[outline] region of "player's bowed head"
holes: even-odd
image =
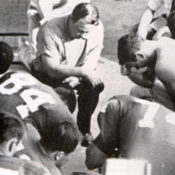
[[[47,153],[50,158],[55,161],[56,166],[59,167],[63,165],[66,161],[68,161],[71,155],[71,153],[75,151],[75,150],[78,146],[80,142],[81,137],[77,126],[70,123],[66,121],[56,124],[49,129],[49,132],[46,133],[44,137],[41,138],[40,142],[42,146],[43,146]]]
[[[0,154],[3,155],[8,156],[12,156],[15,154],[18,145],[21,140],[24,133],[24,127],[22,122],[20,118],[12,114],[8,113],[0,113]]]

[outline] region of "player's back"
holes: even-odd
[[[42,106],[46,104],[55,105],[59,105],[64,106],[64,105],[57,93],[51,87],[47,86],[40,82],[28,72],[24,70],[19,70],[24,67],[19,67],[15,69],[13,69],[3,75],[0,79],[0,111],[8,111],[12,113],[18,114],[21,118],[25,118],[31,114],[35,112],[39,111],[40,106]]]
[[[145,159],[150,161],[152,165],[152,175],[171,175],[175,174],[175,170],[174,166],[175,162],[175,141],[174,137],[175,133],[175,113],[164,107],[156,103],[151,102],[135,98],[128,96],[119,96],[115,97],[120,101],[121,109],[122,116],[120,126],[120,149],[119,149],[121,157],[134,158],[138,158]]]
[[[41,150],[39,148],[38,143],[42,137],[49,135],[50,131],[53,126],[65,121],[70,123],[74,125],[75,122],[67,108],[61,100],[57,94],[52,88],[45,85],[40,82],[29,73],[25,71],[19,69],[15,69],[8,72],[4,74],[0,79],[0,111],[9,112],[15,114],[25,120],[26,134],[26,139],[23,139],[23,143],[25,148],[21,153],[31,157],[29,158],[40,163],[41,163],[49,169],[52,174],[59,174],[59,171],[55,165],[55,163],[50,160],[47,156],[43,155]],[[35,131],[29,130],[28,125],[30,125]]]

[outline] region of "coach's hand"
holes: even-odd
[[[86,69],[83,69],[83,73],[82,80],[89,82],[92,86],[93,88],[98,87],[98,91],[102,91],[104,89],[104,85],[102,79],[97,75],[96,71],[91,71],[93,70],[90,71]]]
[[[79,79],[79,78],[71,76],[72,77],[69,77],[65,79],[64,79],[62,83],[67,83],[73,88],[74,88],[80,84]]]

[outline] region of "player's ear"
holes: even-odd
[[[9,140],[8,143],[8,150],[11,155],[13,155],[16,151],[18,142],[16,138],[13,138]]]
[[[147,65],[148,61],[147,57],[146,57],[145,53],[144,53],[141,51],[137,51],[135,55],[136,60],[136,64],[135,67],[138,68],[145,67]]]
[[[135,54],[136,58],[138,61],[141,60],[146,59],[145,53],[144,53],[141,51],[137,51]]]

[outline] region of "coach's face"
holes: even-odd
[[[77,39],[81,38],[86,39],[89,33],[95,29],[95,27],[99,24],[90,24],[88,17],[87,15],[87,17],[77,20],[79,21],[73,22],[73,23],[72,27],[71,32],[72,37]]]

